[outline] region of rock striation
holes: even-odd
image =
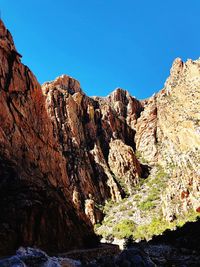
[[[94,225],[96,216],[92,208],[96,203],[101,204],[110,198],[114,201],[121,200],[125,194],[124,189],[119,180],[124,180],[125,184],[129,179],[128,186],[130,192],[132,186],[138,182],[138,179],[142,172],[142,168],[134,155],[135,144],[134,140],[135,132],[134,128],[135,122],[140,113],[143,108],[139,101],[130,96],[127,91],[120,89],[116,89],[112,94],[105,98],[91,98],[85,95],[81,89],[79,82],[68,76],[62,75],[54,81],[43,84],[42,89],[43,93],[46,98],[46,109],[51,120],[54,134],[63,156],[66,161],[66,171],[69,178],[69,187],[72,194],[72,199],[76,207],[78,212],[85,209],[89,215],[90,220]],[[122,167],[116,173],[114,164],[118,164],[118,158],[119,154],[114,156],[113,151],[119,148],[118,143],[122,147],[124,152],[131,154],[130,156],[125,156],[121,155],[121,163]],[[94,205],[87,205],[92,201],[94,201]],[[87,210],[90,206],[90,211]],[[95,215],[91,216],[92,212]],[[132,168],[133,163],[135,164]]]
[[[121,201],[125,196],[134,194],[134,187],[139,184],[140,178],[146,178],[151,167],[161,165],[168,174],[169,180],[166,187],[162,193],[162,210],[164,218],[170,221],[177,216],[192,209],[200,212],[200,175],[199,171],[200,139],[200,118],[199,114],[200,102],[200,60],[183,62],[178,58],[174,62],[168,79],[163,90],[148,99],[140,101],[133,97],[125,90],[118,88],[107,97],[88,97],[82,90],[79,82],[71,77],[63,75],[40,86],[35,77],[28,67],[21,63],[21,55],[17,52],[11,35],[0,20],[0,177],[0,234],[1,238],[0,247],[0,255],[11,253],[20,246],[37,246],[48,251],[59,251],[95,244],[96,239],[91,226],[102,220],[103,214],[99,207],[109,200],[116,202]]]
[[[124,186],[125,187],[128,194],[132,194],[133,192],[134,187],[138,184],[139,180],[139,179],[142,175],[142,168],[134,153],[134,151],[130,146],[126,145],[120,140],[114,140],[110,142],[110,148],[109,152],[108,161],[110,168],[112,172]]]
[[[84,213],[77,215],[71,201],[71,194],[69,186],[70,181],[66,169],[66,160],[54,135],[54,131],[51,120],[45,106],[45,98],[42,93],[41,87],[32,73],[26,66],[21,63],[19,54],[16,50],[11,36],[9,32],[5,27],[2,21],[0,21],[0,133],[0,207],[1,211],[0,218],[0,234],[1,238],[0,247],[0,255],[7,254],[14,250],[21,245],[35,245],[50,251],[64,250],[74,247],[87,245],[88,240],[95,241],[95,237],[91,229],[89,222]]]
[[[172,67],[170,76],[167,80],[165,86],[165,90],[168,96],[162,95],[159,96],[159,102],[160,108],[158,114],[159,121],[158,126],[158,141],[161,145],[159,150],[160,158],[165,165],[165,168],[169,168],[170,178],[169,185],[163,197],[163,211],[166,218],[170,212],[176,216],[182,212],[186,212],[191,208],[198,212],[200,204],[200,172],[200,116],[199,110],[200,104],[200,60],[193,61],[189,60],[184,63],[179,59],[176,59]]]
[[[1,212],[0,219],[0,232],[1,238],[0,251],[1,255],[9,253],[21,245],[26,246],[31,246],[35,245],[48,251],[61,250],[89,245],[87,241],[95,242],[96,238],[90,225],[101,220],[102,214],[97,207],[110,198],[116,201],[121,200],[125,193],[123,189],[108,163],[109,145],[112,140],[120,140],[121,144],[131,150],[130,163],[121,161],[125,168],[132,164],[134,155],[134,139],[135,131],[133,126],[142,109],[140,102],[132,97],[124,90],[118,89],[106,98],[98,99],[87,97],[80,88],[79,82],[68,76],[64,75],[51,82],[47,82],[41,87],[28,67],[21,63],[21,55],[17,52],[11,35],[0,20],[0,59],[1,63],[0,70],[0,192],[1,196],[0,203]],[[141,168],[138,161],[131,172],[131,183],[137,183]]]
[[[162,203],[163,214],[166,219],[170,221],[177,216],[191,209],[199,211],[200,201],[200,172],[200,115],[199,111],[200,105],[200,60],[193,61],[188,59],[185,63],[178,57],[173,63],[169,78],[166,81],[164,89],[157,94],[145,101],[144,110],[138,120],[136,127],[136,147],[149,163],[159,164],[163,166],[166,172],[168,172],[170,178],[167,187],[162,196],[163,204]]]

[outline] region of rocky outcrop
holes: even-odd
[[[144,109],[136,125],[136,147],[150,164],[152,163],[162,165],[170,177],[167,189],[163,193],[162,199],[163,203],[162,207],[164,217],[170,221],[178,215],[192,209],[198,211],[200,204],[199,200],[200,196],[200,175],[199,171],[200,167],[199,157],[200,153],[200,118],[199,114],[200,100],[200,60],[193,61],[189,60],[184,64],[180,59],[176,59],[173,64],[170,75],[165,84],[164,89],[145,102]]]
[[[127,91],[120,88],[118,88],[108,96],[104,98],[97,97],[93,98],[98,101],[100,105],[100,107],[102,114],[102,124],[104,129],[107,129],[107,131],[113,139],[121,139],[126,144],[134,148],[135,150],[135,142],[134,140],[136,123],[143,109],[142,103],[130,95]]]
[[[136,157],[133,150],[130,146],[125,145],[121,140],[115,140],[110,142],[110,147],[108,160],[109,166],[112,172],[115,176],[120,184],[125,188],[125,190],[128,194],[132,194],[134,188],[138,183],[142,173],[142,169],[139,162]]]
[[[35,249],[29,247],[25,248],[21,247],[16,251],[16,255],[2,259],[0,259],[0,266],[3,267],[15,267],[13,266],[21,267],[25,267],[38,266],[43,267],[47,266],[52,267],[79,267],[83,266],[80,261],[71,259],[66,257],[51,257],[49,256],[43,251],[35,248]]]
[[[93,156],[91,152],[97,139],[97,134],[100,130],[97,122],[100,116],[97,103],[89,98],[81,91],[79,83],[70,77],[64,75],[50,83],[45,83],[43,86],[43,92],[46,97],[46,108],[51,119],[55,138],[60,145],[63,157],[66,159],[66,171],[69,178],[69,187],[71,192],[77,192],[77,196],[80,201],[80,207],[83,207],[85,199],[89,198],[89,195],[94,196],[97,202],[100,202],[109,197],[110,198],[109,189],[106,183],[107,182],[107,178],[102,172],[101,168],[98,166],[92,166],[95,164]],[[103,174],[97,176],[96,172],[102,173]],[[104,190],[103,191],[99,189],[100,187]]]
[[[187,212],[191,208],[198,211],[200,195],[200,175],[199,171],[200,167],[199,157],[200,153],[200,117],[199,113],[200,101],[200,60],[194,61],[189,60],[184,64],[180,59],[176,59],[172,67],[170,76],[166,82],[165,87],[166,95],[161,93],[159,97],[158,126],[158,141],[160,144],[160,148],[159,152],[160,156],[160,160],[164,163],[166,169],[169,168],[171,178],[166,192],[163,196],[163,212],[166,218],[168,218],[170,213],[176,216],[183,212]]]
[[[186,212],[191,208],[199,212],[200,208],[199,160],[200,150],[200,119],[199,115],[200,99],[200,60],[183,62],[179,59],[175,60],[169,77],[166,82],[164,89],[157,94],[143,101],[139,101],[133,97],[126,91],[119,88],[106,97],[89,97],[84,94],[78,81],[66,75],[62,75],[53,81],[44,83],[41,87],[32,73],[20,60],[21,56],[17,51],[10,33],[0,21],[0,186],[0,207],[1,211],[0,220],[0,233],[1,237],[0,254],[8,253],[20,245],[35,245],[48,250],[66,250],[75,246],[86,246],[88,240],[96,241],[91,225],[102,220],[102,213],[98,208],[108,200],[119,201],[128,194],[133,194],[133,189],[138,183],[140,177],[147,178],[150,166],[161,165],[168,174],[169,179],[167,187],[162,193],[162,209],[164,217],[168,220],[173,220],[178,214]]]
[[[133,154],[135,146],[134,140],[135,132],[134,127],[137,119],[142,109],[141,103],[122,89],[118,89],[105,99],[89,98],[82,92],[79,82],[72,78],[65,75],[58,77],[55,81],[45,83],[41,88],[31,71],[20,60],[20,55],[15,48],[14,43],[10,34],[1,21],[0,26],[0,59],[2,63],[0,69],[0,173],[1,180],[0,185],[1,198],[0,203],[1,210],[0,223],[1,242],[0,249],[1,254],[6,253],[20,245],[35,245],[48,250],[58,250],[67,249],[77,245],[81,246],[85,244],[85,240],[95,240],[90,225],[100,220],[102,214],[98,209],[98,204],[103,204],[108,198],[118,202],[126,194],[108,164],[109,145],[112,140],[120,139],[123,146]],[[131,183],[135,184],[141,171],[139,162],[132,167],[132,161],[124,168],[128,169],[123,173],[129,173]]]
[[[0,203],[0,233],[1,237],[0,248],[0,254],[7,254],[14,250],[20,245],[36,245],[47,250],[65,250],[77,246],[85,246],[90,239],[95,241],[95,237],[89,225],[89,222],[84,213],[77,215],[71,201],[71,193],[69,190],[70,181],[67,174],[66,167],[67,162],[60,149],[60,145],[54,135],[54,130],[45,106],[45,98],[36,79],[29,69],[20,62],[20,55],[16,50],[10,33],[0,20],[0,58],[1,62],[0,71],[0,183],[0,192],[1,196]]]
[[[67,163],[66,169],[70,182],[69,188],[73,195],[73,200],[78,210],[83,210],[87,199],[93,199],[94,203],[103,204],[105,200],[110,198],[115,201],[120,201],[125,194],[123,188],[119,182],[108,161],[110,146],[115,139],[119,140],[123,146],[133,154],[135,145],[134,140],[135,130],[128,122],[132,116],[136,120],[142,110],[142,106],[139,101],[130,96],[127,92],[121,89],[117,89],[109,96],[105,98],[100,98],[96,97],[92,98],[87,97],[82,91],[78,82],[69,76],[63,75],[54,81],[45,83],[42,87],[43,93],[46,97],[46,109],[51,119],[54,133],[60,146]],[[133,167],[131,166],[133,162],[128,162],[126,168],[128,173],[130,168],[130,178],[132,185],[136,184],[141,171],[139,162]],[[90,214],[86,212],[94,225],[96,221],[91,214],[95,214],[90,205]]]
[[[118,88],[108,96],[106,100],[114,109],[116,111],[117,115],[126,120],[127,124],[131,129],[135,129],[135,127],[137,120],[140,116],[141,111],[143,110],[143,106],[142,103],[135,98],[131,96],[128,92],[128,91]]]
[[[137,154],[150,164],[155,164],[157,161],[158,146],[157,135],[157,97],[158,96],[154,95],[148,99],[143,101],[144,110],[141,114],[137,121],[136,128],[135,143],[136,141]]]

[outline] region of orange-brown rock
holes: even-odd
[[[141,154],[142,157],[150,163],[154,163],[157,162],[157,148],[158,144],[157,137],[157,96],[155,95],[148,99],[144,101],[143,100],[144,111],[142,111],[140,116],[137,121],[136,128],[136,132],[135,139],[137,151]]]
[[[92,224],[98,223],[102,221],[103,217],[103,213],[99,208],[95,206],[95,201],[92,199],[86,199],[85,202],[85,213],[89,219]]]
[[[0,254],[7,253],[20,245],[35,245],[48,250],[66,250],[75,246],[86,246],[88,240],[96,240],[90,225],[101,220],[102,214],[98,209],[98,204],[103,204],[107,200],[120,201],[127,193],[132,194],[133,188],[138,182],[140,177],[147,177],[148,165],[161,164],[169,176],[169,182],[162,195],[162,208],[164,217],[171,221],[178,214],[193,209],[199,212],[200,186],[199,182],[200,128],[200,119],[199,115],[200,101],[200,60],[183,62],[179,59],[175,60],[170,75],[162,91],[143,101],[139,101],[133,97],[126,91],[119,88],[106,97],[89,97],[84,94],[78,81],[66,75],[62,75],[54,81],[43,84],[42,89],[31,71],[20,62],[21,55],[16,51],[12,37],[0,20],[0,179],[0,206],[1,210],[0,221]],[[146,167],[139,162],[140,158],[146,159]]]
[[[84,210],[85,201],[91,195],[95,203],[104,203],[106,199],[110,198],[116,201],[120,200],[124,196],[124,192],[108,164],[109,145],[112,139],[120,139],[132,149],[135,147],[134,140],[135,130],[127,123],[128,113],[136,119],[142,109],[140,102],[133,98],[125,90],[118,89],[109,96],[105,98],[100,98],[96,97],[92,98],[87,97],[82,91],[78,82],[69,76],[63,75],[54,81],[45,83],[42,87],[43,93],[46,97],[46,109],[51,119],[54,131],[54,135],[62,148],[62,153],[67,161],[67,172],[70,182],[69,188],[72,193],[76,187],[76,194],[78,201],[73,197],[77,208]],[[124,106],[124,112],[115,109],[117,105]],[[137,168],[141,168],[139,162]],[[128,168],[132,169],[131,163]],[[129,111],[126,110],[129,105]]]
[[[35,245],[48,250],[66,250],[75,246],[85,246],[85,240],[95,239],[89,223],[94,223],[100,220],[101,214],[95,207],[96,203],[101,204],[111,197],[114,201],[120,200],[126,194],[108,164],[108,158],[111,139],[122,139],[126,151],[130,150],[132,154],[135,147],[134,139],[135,133],[134,127],[137,119],[142,109],[141,103],[122,89],[118,89],[106,98],[89,98],[82,92],[79,82],[69,76],[63,75],[59,77],[54,81],[45,83],[41,88],[31,71],[20,62],[20,55],[16,50],[11,35],[0,21],[0,58],[1,62],[0,73],[0,184],[1,201],[0,230],[1,238],[0,253],[5,253],[21,245]],[[139,163],[133,167],[131,160],[126,171],[133,184],[137,181],[141,168]]]
[[[142,171],[142,169],[139,162],[136,157],[133,150],[130,146],[125,145],[122,141],[117,139],[118,140],[111,141],[110,143],[110,147],[108,159],[108,163],[111,170],[117,179],[119,183],[123,184],[125,186],[126,190],[129,194],[132,194],[133,189],[135,185],[137,185],[139,181],[139,177],[141,177]]]
[[[71,193],[69,190],[70,181],[67,174],[66,167],[68,163],[62,152],[60,145],[55,137],[53,126],[45,107],[45,98],[39,85],[36,79],[29,69],[20,62],[20,56],[17,52],[10,34],[0,20],[0,59],[1,63],[0,68],[0,196],[0,234],[1,238],[0,247],[0,255],[9,253],[21,245],[38,246],[47,250],[53,251],[66,250],[73,247],[80,246],[85,246],[90,239],[95,241],[95,237],[84,214],[77,215],[71,201]]]

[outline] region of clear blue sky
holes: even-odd
[[[37,77],[40,83],[51,80],[60,75],[65,73],[79,80],[84,91],[89,95],[106,95],[117,87],[125,88],[133,95],[139,98],[146,98],[162,88],[167,77],[172,63],[176,57],[181,57],[184,61],[188,58],[197,59],[200,55],[200,0],[101,0],[21,0],[17,1],[11,0],[0,0],[0,6],[3,20],[13,35],[17,49],[23,56],[23,63],[29,66]]]

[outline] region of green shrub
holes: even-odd
[[[133,204],[132,200],[131,202],[130,200],[127,204],[128,209],[129,208],[132,208]]]
[[[190,210],[185,216],[176,220],[172,222],[168,222],[162,219],[162,218],[160,215],[157,217],[152,218],[152,219],[151,223],[145,225],[141,225],[135,228],[133,235],[135,239],[149,239],[154,235],[158,235],[162,234],[165,230],[169,229],[173,229],[177,227],[182,227],[186,222],[191,221],[196,221],[198,217],[198,213],[193,210]]]
[[[197,212],[192,209],[191,208],[188,212],[179,218],[177,220],[177,225],[178,227],[182,227],[186,222],[192,222],[196,221],[199,217],[200,216],[198,212]]]
[[[103,212],[106,213],[114,206],[116,205],[116,202],[112,201],[113,200],[108,200],[105,204],[105,206],[103,208]]]
[[[108,216],[107,218],[106,216],[103,222],[104,224],[105,225],[109,227],[112,227],[113,225],[113,221],[114,217],[112,216]]]
[[[141,152],[137,150],[135,153],[136,158],[138,158],[142,157],[142,156]]]
[[[159,199],[160,197],[160,189],[155,187],[152,187],[150,191],[149,190],[149,194],[145,200],[139,203],[138,208],[143,211],[152,209],[152,208],[156,207],[155,201]]]
[[[122,205],[119,207],[119,211],[126,211],[127,210],[127,206],[126,205]]]
[[[159,180],[167,177],[167,175],[162,166],[158,165],[157,166],[157,170],[158,170],[156,175],[156,179]]]
[[[132,220],[124,219],[114,226],[113,231],[113,235],[118,238],[120,239],[125,238],[126,238],[130,237],[133,233],[135,229],[135,224]]]
[[[141,198],[142,197],[138,194],[137,193],[134,197],[134,201],[136,201],[136,202],[140,200]]]
[[[140,202],[139,206],[138,206],[140,210],[144,211],[149,210],[155,207],[155,206],[154,202],[147,200]]]
[[[167,229],[171,229],[175,227],[175,223],[169,223],[165,221],[164,221],[159,217],[153,217],[151,223],[144,225],[138,226],[133,235],[137,239],[149,239],[154,235],[158,235],[162,233]]]
[[[156,200],[160,198],[160,188],[156,187],[152,187],[147,198],[148,201],[152,201]]]
[[[96,231],[101,225],[102,224],[98,223],[94,225],[94,230]]]

